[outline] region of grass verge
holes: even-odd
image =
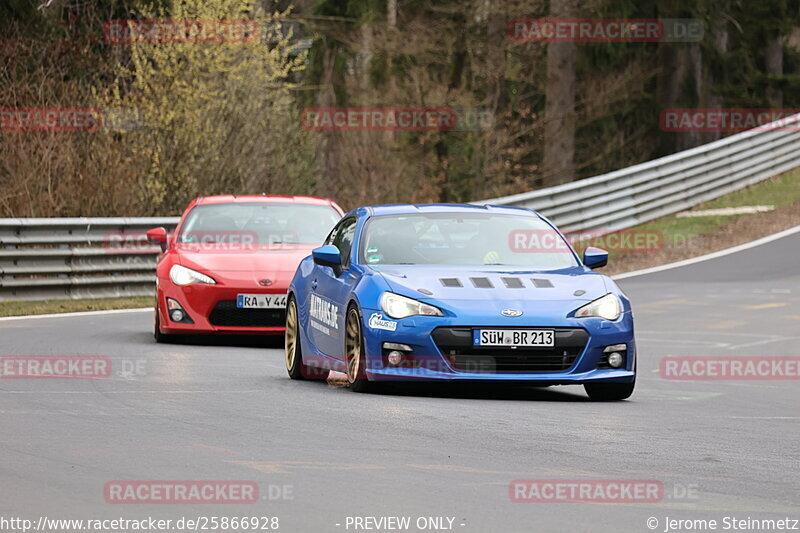
[[[24,301],[0,302],[0,317],[77,312],[118,309],[126,309],[148,307],[153,307],[153,297],[130,297],[124,298],[90,299],[68,300]]]
[[[678,217],[673,214],[623,231],[632,234],[658,235],[661,244],[654,248],[611,249],[607,274],[614,274],[656,266],[709,253],[745,243],[800,224],[800,169],[796,169],[746,188],[694,207],[692,211],[733,207],[764,205],[775,205],[775,210],[763,213],[723,216]],[[603,245],[602,237],[589,245]]]

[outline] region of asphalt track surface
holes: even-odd
[[[407,387],[377,395],[353,393],[340,384],[289,381],[285,373],[282,349],[262,343],[199,339],[185,345],[157,345],[151,339],[152,314],[142,312],[0,321],[0,355],[104,355],[113,358],[113,376],[99,380],[2,379],[0,387],[0,517],[84,519],[125,517],[278,516],[282,532],[357,531],[347,527],[347,516],[411,516],[413,532],[417,517],[451,517],[458,532],[645,532],[652,516],[663,532],[665,519],[707,519],[740,518],[800,518],[800,381],[680,381],[661,379],[658,362],[664,356],[800,356],[800,233],[724,257],[618,282],[634,303],[639,349],[639,380],[630,402],[589,403],[581,387]],[[259,484],[261,501],[248,505],[123,505],[106,503],[102,487],[111,480],[251,480]],[[656,503],[512,503],[508,484],[516,479],[570,479],[656,479],[665,485],[665,499]]]

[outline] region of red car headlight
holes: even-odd
[[[175,264],[170,270],[169,276],[173,283],[180,286],[187,285],[192,283],[211,284],[216,284],[215,280],[209,276],[191,269]]]

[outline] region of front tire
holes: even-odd
[[[285,341],[285,361],[288,375],[291,379],[300,380],[306,379],[311,380],[326,380],[329,374],[329,370],[316,367],[309,367],[303,363],[302,352],[300,341],[300,334],[299,321],[296,302],[293,296],[291,297],[287,306]]]
[[[177,339],[176,335],[162,333],[160,329],[160,319],[159,312],[156,306],[155,312],[154,325],[154,330],[153,335],[156,343],[174,343]]]
[[[635,379],[629,383],[585,383],[584,387],[589,398],[594,401],[617,401],[629,398],[633,393],[635,386]]]

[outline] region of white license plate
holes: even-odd
[[[542,347],[554,347],[554,330],[516,329],[475,329],[473,332],[473,345],[478,346],[508,346],[531,347],[541,346]]]
[[[286,304],[287,296],[286,294],[237,294],[237,308],[250,309],[280,309],[285,308]]]

